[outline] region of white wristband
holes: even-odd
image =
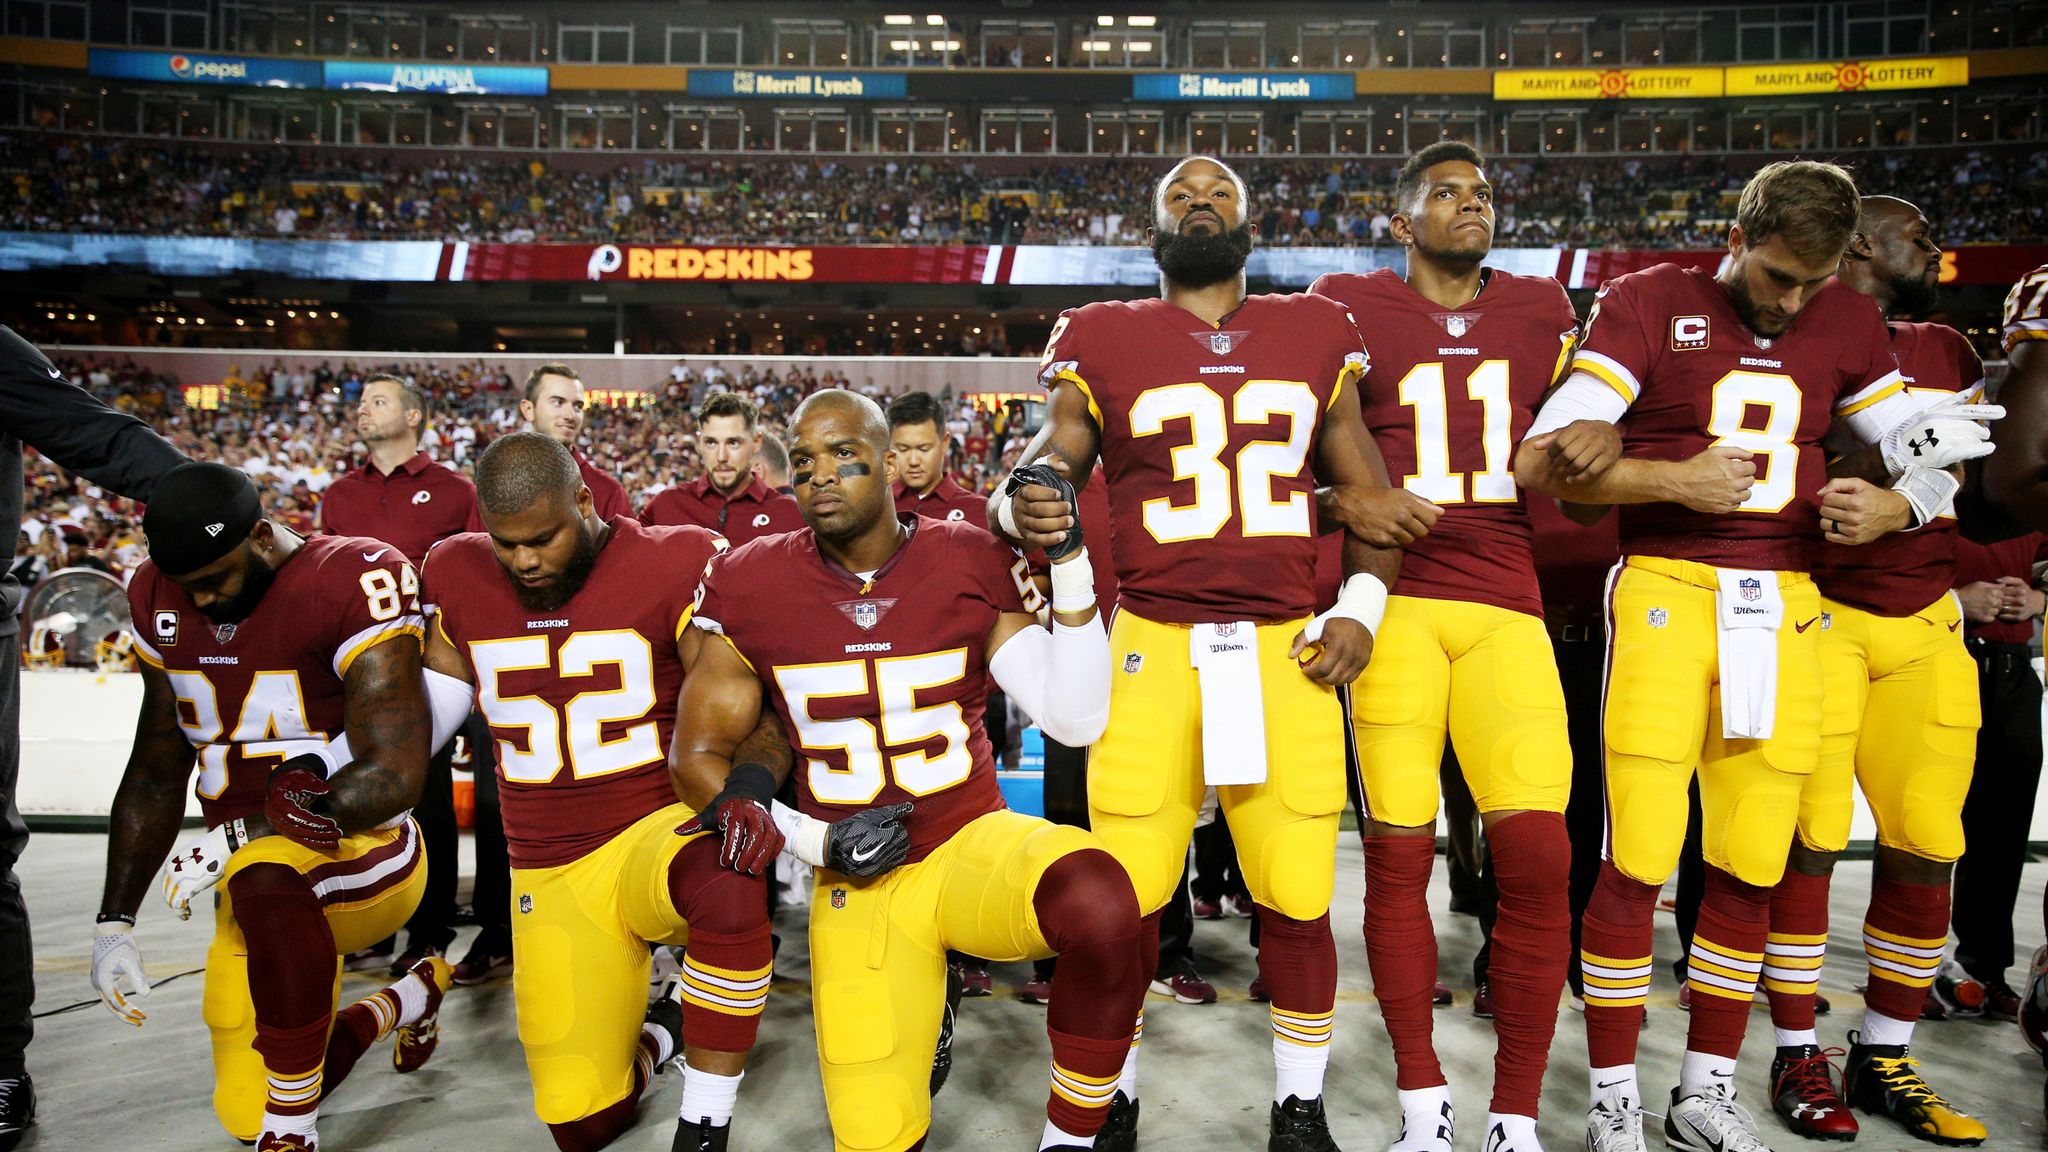
[[[829,824],[791,809],[778,800],[771,802],[771,816],[784,836],[786,848],[799,859],[814,867],[825,867]]]
[[[1050,564],[1050,580],[1052,592],[1052,610],[1057,613],[1081,613],[1096,605],[1092,569],[1087,550],[1084,546],[1073,558]]]
[[[1310,642],[1319,642],[1326,621],[1333,618],[1353,619],[1365,626],[1369,633],[1376,635],[1385,614],[1389,591],[1379,578],[1368,573],[1357,573],[1344,580],[1335,604],[1323,613],[1311,619],[1304,629],[1305,638]]]
[[[998,495],[995,506],[997,525],[1004,535],[1013,540],[1020,540],[1021,536],[1015,524],[1011,493],[1004,492]]]

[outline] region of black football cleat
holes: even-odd
[[[1869,1114],[1890,1117],[1919,1139],[1951,1146],[1979,1146],[1989,1137],[1985,1124],[1951,1104],[1931,1088],[1916,1070],[1917,1064],[1906,1045],[1887,1046],[1862,1044],[1858,1033],[1851,1032],[1851,1048],[1844,1068],[1845,1096],[1851,1105]]]
[[[1267,1152],[1341,1152],[1331,1137],[1321,1096],[1305,1101],[1292,1095],[1284,1102],[1272,1105]]]
[[[0,1078],[0,1150],[10,1150],[16,1147],[35,1121],[36,1097],[31,1077],[26,1072],[14,1077]]]
[[[705,1117],[695,1121],[679,1120],[671,1152],[726,1152],[730,1131],[730,1124],[712,1125]]]
[[[1135,1152],[1137,1145],[1137,1130],[1140,1102],[1131,1099],[1119,1089],[1113,1095],[1104,1125],[1097,1135],[1095,1145],[1096,1152]]]
[[[953,1064],[952,1048],[956,1027],[958,1008],[964,991],[959,966],[949,965],[947,971],[946,1000],[943,1010],[941,1028],[935,1049],[930,1078],[930,1095],[935,1098],[947,1081]]]

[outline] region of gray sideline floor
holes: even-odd
[[[200,978],[190,975],[160,988],[142,1004],[150,1018],[138,1031],[116,1021],[97,1003],[41,1020],[28,1058],[40,1096],[40,1120],[24,1149],[236,1149],[211,1117],[208,1045],[200,1015]],[[553,1144],[534,1116],[507,981],[450,993],[440,1049],[426,1069],[406,1078],[392,1073],[382,1050],[368,1055],[322,1113],[323,1149],[547,1151]],[[1143,1148],[1181,1151],[1263,1150],[1271,1076],[1267,1012],[1244,997],[1256,967],[1240,920],[1197,924],[1196,949],[1223,1002],[1198,1008],[1151,997],[1142,1074]],[[1043,1011],[1012,998],[1025,966],[999,966],[995,999],[965,1002],[952,1081],[938,1099],[931,1150],[1034,1150],[1043,1119],[1047,1062]],[[830,1150],[813,1052],[801,910],[789,909],[777,921],[783,944],[760,1042],[742,1092],[732,1152]],[[1372,999],[1359,931],[1362,870],[1359,844],[1347,834],[1340,849],[1335,920],[1341,968],[1337,1035],[1328,1090],[1334,1133],[1347,1152],[1381,1152],[1398,1132],[1390,1052]],[[1993,1149],[2042,1149],[2042,1066],[2012,1024],[1967,1020],[1922,1025],[1915,1050],[1935,1085],[1991,1126]],[[91,924],[102,877],[104,836],[54,833],[35,836],[20,871],[35,926],[39,1012],[87,999]],[[1457,1003],[1436,1013],[1437,1040],[1462,1120],[1461,1149],[1480,1146],[1494,1043],[1489,1023],[1471,1016],[1469,961],[1478,936],[1474,919],[1449,914],[1441,866],[1430,898],[1439,929],[1442,977],[1457,990]],[[1822,1022],[1824,1042],[1838,1044],[1860,1017],[1860,922],[1871,866],[1844,863],[1836,883],[1831,951],[1821,985],[1836,1007]],[[1546,1089],[1542,1137],[1552,1152],[1583,1147],[1583,1018],[1562,1006]],[[1644,1085],[1654,1098],[1674,1080],[1685,1027],[1668,967],[1678,949],[1670,915],[1659,912],[1658,969],[1643,1040]],[[161,980],[201,964],[209,921],[178,922],[151,897],[138,935],[151,976]],[[1751,1019],[1741,1088],[1776,1152],[1818,1147],[1786,1134],[1771,1114],[1761,1085],[1771,1056],[1768,1021],[1760,1008]],[[672,1073],[656,1081],[637,1124],[614,1148],[668,1149],[681,1080]],[[2021,963],[2041,941],[2043,865],[2029,865],[2019,901]],[[1890,1124],[1867,1118],[1856,1150],[1926,1148]],[[344,992],[362,996],[376,986],[367,977],[349,976]]]

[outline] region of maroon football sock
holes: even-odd
[[[1497,1048],[1492,1112],[1535,1117],[1556,1022],[1559,993],[1564,981],[1569,951],[1569,915],[1567,901],[1570,849],[1562,813],[1528,811],[1496,821],[1485,833],[1500,894],[1488,974],[1496,1015]]]
[[[248,949],[248,981],[256,1027],[255,1050],[262,1055],[270,1080],[269,1111],[278,1115],[302,1115],[316,1111],[324,1090],[322,1072],[333,1008],[333,982],[338,962],[331,932],[317,898],[302,874],[285,865],[264,863],[244,868],[226,882],[234,916]]]
[[[1732,1059],[1738,1057],[1760,972],[1768,933],[1770,890],[1743,882],[1709,863],[1699,917],[1687,959],[1688,983],[1692,991],[1687,1050]]]
[[[1399,1090],[1413,1090],[1446,1084],[1433,1043],[1432,997],[1438,958],[1435,930],[1427,909],[1427,888],[1436,850],[1433,836],[1368,836],[1365,841],[1366,892],[1364,902],[1364,935],[1373,987],[1393,1047]]]
[[[705,836],[684,847],[670,862],[668,880],[672,901],[691,926],[682,961],[683,1033],[686,1048],[730,1053],[750,1051],[755,1041],[772,974],[772,936],[767,917],[764,879],[717,865],[718,840]]]
[[[1590,1067],[1602,1068],[1633,1064],[1652,970],[1653,912],[1659,887],[1624,876],[1610,861],[1605,861],[1582,921],[1581,960],[1584,983],[1585,1017]]]
[[[1763,977],[1773,1025],[1783,1031],[1811,1031],[1815,1029],[1818,979],[1828,934],[1830,874],[1812,876],[1789,867],[1778,885],[1771,892]]]
[[[1148,952],[1130,880],[1113,858],[1100,849],[1085,849],[1064,856],[1043,872],[1031,897],[1041,931],[1058,956],[1047,1026],[1053,1057],[1047,1117],[1062,1130],[1081,1137],[1100,1130],[1131,1042],[1132,1024],[1142,1006],[1148,978],[1156,962],[1156,940]]]
[[[1867,1009],[1895,1020],[1916,1021],[1941,960],[1946,941],[1951,905],[1950,884],[1916,884],[1893,878],[1878,870],[1874,877],[1864,928],[1869,980],[1864,997]]]

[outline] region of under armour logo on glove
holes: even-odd
[[[1939,440],[1931,428],[1923,438],[1908,440],[1908,447],[1916,457],[1922,456],[1935,447],[1939,445]]]

